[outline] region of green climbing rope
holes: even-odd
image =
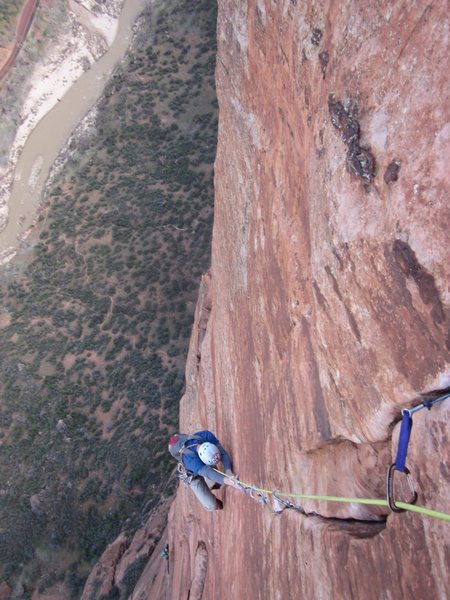
[[[236,481],[244,488],[258,492],[271,495],[275,493],[280,496],[292,498],[307,499],[311,500],[350,503],[364,504],[368,505],[389,506],[388,501],[384,499],[356,498],[348,497],[302,494],[287,493],[277,490],[269,490],[257,487],[241,481],[236,478]],[[408,511],[414,512],[442,520],[450,522],[450,514],[407,503],[399,502],[395,502],[398,507]],[[214,469],[219,473],[226,476],[226,474],[217,469]]]

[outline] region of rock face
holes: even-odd
[[[90,574],[85,585],[82,596],[82,600],[89,600],[98,597],[110,595],[115,583],[116,569],[125,550],[126,544],[126,536],[122,533],[115,541],[110,544],[104,552],[100,560]]]
[[[235,470],[243,481],[288,492],[371,498],[385,498],[385,475],[395,455],[401,408],[419,403],[421,395],[450,386],[448,191],[449,173],[447,166],[450,132],[445,98],[448,21],[445,2],[425,3],[223,0],[219,4],[217,79],[220,114],[216,175],[216,199],[211,271],[202,282],[187,368],[187,389],[181,403],[181,426],[184,433],[207,427],[215,432],[234,458]],[[225,501],[225,510],[206,514],[186,488],[181,485],[169,516],[168,541],[170,547],[168,588],[154,588],[150,579],[140,581],[143,598],[265,599],[286,598],[445,598],[450,590],[448,523],[413,513],[389,514],[385,507],[306,500],[303,504],[306,516],[289,510],[276,517],[242,493],[231,488],[217,493]],[[450,401],[415,415],[407,463],[416,484],[420,505],[450,513],[450,405]],[[401,165],[393,177],[384,175],[393,163]],[[371,174],[363,175],[368,160]]]
[[[0,600],[8,600],[10,597],[12,589],[6,584],[6,582],[1,582],[0,585]]]
[[[286,491],[374,498],[385,498],[385,474],[395,454],[401,408],[418,403],[421,394],[450,386],[449,291],[450,252],[447,237],[449,172],[444,161],[449,148],[450,130],[445,102],[447,39],[446,3],[401,3],[227,1],[219,2],[217,81],[220,111],[219,143],[216,164],[216,199],[211,276],[204,279],[197,315],[203,332],[194,331],[181,414],[183,432],[206,427],[216,432],[233,457],[241,480]],[[389,515],[385,507],[306,501],[307,517],[288,510],[276,518],[238,491],[227,488],[224,512],[205,514],[187,489],[181,488],[173,505],[169,526],[171,599],[186,597],[195,582],[197,547],[204,542],[208,558],[202,598],[444,598],[449,587],[448,523],[414,514]],[[416,414],[407,462],[417,486],[420,505],[450,512],[449,449],[449,402]],[[373,156],[373,177],[360,177],[347,166],[352,137]],[[330,114],[330,93],[347,113],[338,132]],[[383,174],[395,160],[402,168],[386,182]],[[321,53],[329,56],[325,71]]]
[[[163,591],[167,589],[167,566],[164,570],[160,554],[166,542],[165,528],[170,502],[164,498],[152,513],[143,527],[130,539],[123,533],[107,547],[86,581],[81,600],[97,600],[101,598],[130,597],[134,600],[144,600],[147,596],[147,588],[152,590],[155,598],[162,598]]]

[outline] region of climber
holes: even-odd
[[[166,543],[162,551],[161,552],[161,557],[165,560],[169,560],[169,545],[170,544]]]
[[[223,502],[214,495],[211,490],[220,488],[222,484],[237,487],[232,469],[232,463],[228,454],[220,444],[217,438],[210,431],[204,430],[191,435],[181,434],[173,434],[169,441],[169,452],[178,462],[179,478],[190,487],[197,498],[208,511],[222,510]],[[218,472],[213,468],[221,461],[225,470],[225,475]]]

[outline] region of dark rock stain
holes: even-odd
[[[346,312],[349,323],[352,331],[355,336],[360,343],[361,341],[361,335],[357,324],[355,318],[347,305],[343,299],[337,281],[332,272],[328,264],[325,269],[332,282],[333,287],[334,291],[343,305]]]
[[[309,86],[306,85],[304,89],[304,94],[305,104],[308,109],[310,105],[310,95],[311,91],[309,87]]]
[[[264,25],[264,21],[263,16],[261,12],[261,10],[257,5],[256,8],[256,17],[257,17],[256,21],[257,27],[263,30],[265,29]]]
[[[325,269],[325,270],[332,282],[334,292],[335,292],[341,302],[343,301],[337,281],[334,276],[329,266],[327,265],[326,264]]]
[[[406,277],[413,279],[417,286],[422,301],[427,305],[431,305],[431,317],[435,323],[440,324],[445,321],[445,315],[439,293],[432,275],[419,262],[415,253],[407,243],[401,240],[396,239],[393,244],[393,251],[394,257],[399,267]]]
[[[440,344],[429,331],[429,323],[424,315],[419,312],[415,307],[413,303],[411,294],[405,282],[405,274],[397,262],[395,253],[392,252],[391,246],[385,246],[384,255],[392,280],[384,278],[382,273],[378,271],[378,276],[383,282],[383,289],[389,289],[391,297],[389,303],[385,308],[384,312],[386,316],[394,310],[396,306],[405,306],[408,310],[411,319],[409,327],[413,326],[419,331],[424,332],[428,332],[426,335],[427,341],[431,346],[433,353],[438,352],[440,348]],[[377,270],[372,261],[370,261],[375,272]]]
[[[317,429],[323,441],[331,440],[331,431],[330,424],[319,376],[319,371],[311,340],[309,324],[304,317],[301,323],[302,324],[303,336],[309,369],[309,379],[312,392],[314,396],[313,407],[313,412]]]
[[[344,303],[344,307],[346,312],[349,323],[353,333],[359,342],[361,342],[361,335],[355,319],[353,315],[348,306]]]
[[[342,271],[344,267],[344,265],[343,261],[336,248],[332,248],[334,249],[332,251],[334,256],[335,256],[339,263],[339,269]]]
[[[389,164],[384,174],[384,180],[386,184],[388,184],[394,182],[398,180],[398,176],[400,169],[400,165],[401,167],[400,161],[396,159]]]
[[[325,79],[327,67],[329,62],[329,56],[328,52],[324,51],[324,52],[319,53],[319,60],[323,77],[323,79]]]
[[[333,126],[341,132],[342,141],[348,145],[353,142],[359,140],[360,130],[359,123],[350,112],[345,109],[340,101],[335,101],[334,96],[330,95],[328,102],[329,113]]]
[[[328,305],[326,300],[321,291],[316,281],[313,281],[313,288],[319,305],[321,309],[326,310]]]
[[[428,391],[429,392],[421,393],[420,395],[417,399],[415,404],[419,404],[425,401],[433,400],[440,396],[448,394],[450,391],[450,387],[445,387],[447,388],[440,388]]]
[[[360,146],[360,126],[355,117],[356,110],[346,110],[341,102],[335,99],[333,94],[330,94],[328,101],[328,107],[331,121],[334,127],[339,130],[341,134],[341,138],[347,146],[347,153],[346,162],[347,170],[352,174],[363,179],[367,182],[371,182],[375,175],[375,160],[370,148]]]
[[[440,472],[442,476],[445,480],[450,480],[450,469],[445,463],[441,462],[439,468]]]
[[[323,32],[318,28],[315,28],[312,32],[311,43],[314,45],[319,46],[323,36]]]
[[[317,519],[328,525],[327,530],[331,532],[345,532],[349,538],[360,539],[369,539],[375,537],[386,528],[386,520],[378,521],[356,521],[352,519],[344,519],[324,517],[318,514]],[[341,562],[343,571],[345,571],[345,567],[348,563],[348,547],[345,547],[343,541],[340,546],[338,555]]]
[[[347,170],[352,174],[365,180],[370,181],[373,179],[375,170],[375,160],[369,148],[360,147],[358,143],[354,142],[348,146],[346,162]]]
[[[412,296],[407,285],[407,277],[397,261],[397,257],[393,251],[393,244],[389,243],[384,249],[384,255],[386,263],[386,269],[380,271],[369,256],[369,262],[379,281],[380,289],[388,291],[388,295],[383,294],[383,302],[378,302],[374,293],[368,301],[373,308],[375,318],[379,325],[387,347],[391,349],[393,361],[396,369],[406,377],[415,389],[423,389],[430,374],[444,369],[449,356],[444,346],[443,332],[434,324],[429,316],[414,306]]]
[[[329,369],[328,374],[333,392],[334,397],[337,399],[337,404],[338,402],[339,407],[342,411],[345,410],[346,406],[345,400],[341,393],[335,380],[332,372]]]

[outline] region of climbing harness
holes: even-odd
[[[177,471],[179,480],[186,486],[188,487],[190,486],[192,481],[196,476],[194,473],[192,473],[186,469],[186,468],[181,461],[177,465]]]
[[[436,398],[409,409],[402,409],[402,424],[399,439],[399,445],[395,463],[389,468],[388,479],[388,488],[387,499],[360,498],[287,493],[282,491],[265,489],[240,481],[236,476],[232,477],[233,481],[243,493],[248,493],[253,500],[268,507],[275,514],[279,514],[286,509],[292,509],[303,514],[316,515],[316,513],[307,513],[303,508],[292,503],[288,498],[357,504],[384,506],[389,507],[394,512],[400,512],[409,511],[450,522],[450,514],[415,505],[417,497],[410,473],[406,466],[406,456],[412,424],[412,414],[424,408],[430,409],[433,405],[450,397],[450,390]],[[396,469],[405,474],[409,483],[412,497],[410,502],[394,501],[393,473]],[[270,503],[270,496],[278,508],[273,508]],[[220,474],[226,476],[221,470],[215,469]]]
[[[396,471],[405,475],[411,492],[411,498],[408,503],[414,506],[418,497],[414,487],[414,483],[410,472],[406,464],[406,460],[413,421],[411,416],[415,413],[424,408],[430,410],[433,405],[450,397],[450,392],[446,392],[440,396],[422,403],[412,408],[402,410],[402,419],[399,437],[397,453],[395,461],[388,469],[387,478],[387,499],[390,509],[394,512],[404,512],[405,509],[395,502],[394,495],[394,476]]]
[[[185,485],[189,487],[192,481],[197,475],[186,468],[182,462],[183,454],[193,454],[197,452],[192,449],[201,445],[200,442],[203,442],[203,438],[199,436],[193,435],[187,439],[181,447],[179,452],[180,458],[177,465],[177,471],[179,480]],[[199,443],[188,446],[186,444],[192,440],[199,442]]]

